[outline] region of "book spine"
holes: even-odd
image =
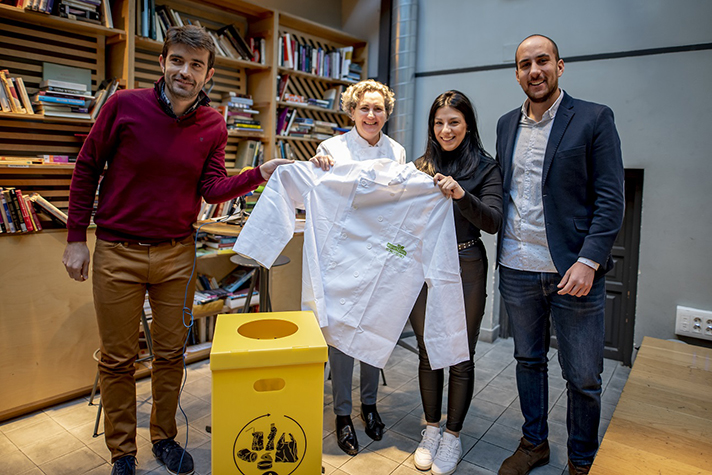
[[[25,108],[30,115],[34,115],[35,113],[28,95],[25,87],[23,79],[21,77],[17,77],[16,80],[20,95]]]
[[[0,82],[2,82],[2,86],[5,93],[5,95],[8,99],[10,105],[11,111],[15,113],[19,113],[20,111],[16,102],[15,101],[14,96],[11,89],[9,81],[4,70],[0,70]]]
[[[55,103],[72,105],[81,106],[85,106],[86,102],[80,99],[73,99],[62,97],[51,96],[43,95],[38,94],[35,99],[40,102]]]
[[[28,232],[33,232],[34,228],[31,217],[27,210],[25,201],[21,192],[22,191],[18,189],[14,189],[16,201],[17,199],[17,204]]]
[[[2,201],[2,210],[4,213],[4,217],[7,222],[9,232],[13,233],[17,232],[14,222],[12,218],[12,214],[10,210],[10,206],[8,202],[6,197],[7,195],[5,191],[0,187],[0,198]]]
[[[42,231],[42,226],[34,208],[33,202],[26,196],[24,195],[25,203],[33,221],[33,224],[36,231]]]
[[[0,109],[4,112],[12,112],[11,106],[8,98],[7,98],[4,86],[0,83]]]
[[[16,225],[17,232],[27,232],[27,227],[22,219],[22,215],[19,207],[19,203],[17,202],[17,198],[14,192],[14,189],[10,188],[4,193],[7,193],[6,198],[8,202],[13,219],[13,221]]]

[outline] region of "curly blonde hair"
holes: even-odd
[[[378,92],[383,96],[384,100],[385,110],[388,118],[394,109],[395,100],[395,96],[392,90],[387,86],[379,82],[372,79],[367,79],[351,85],[341,94],[341,109],[350,115],[357,106],[359,102],[367,92]]]

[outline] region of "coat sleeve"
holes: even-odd
[[[425,279],[428,288],[424,334],[424,340],[432,369],[438,369],[454,365],[469,358],[463,291],[459,270],[459,261],[452,205],[450,200],[443,197],[433,211],[429,220],[429,225],[423,241],[423,255],[423,264]]]
[[[588,232],[578,256],[593,260],[601,265],[605,264],[619,230],[622,224],[624,211],[624,189],[623,185],[624,173],[620,140],[615,126],[613,113],[609,107],[603,107],[596,119],[589,163],[590,175],[594,196],[593,211]]]
[[[107,100],[81,149],[76,162],[71,182],[70,189],[68,217],[68,242],[81,242],[86,241],[86,230],[90,222],[98,184],[105,167],[112,159],[121,135],[120,105],[122,94],[115,94]]]
[[[478,190],[465,190],[465,196],[455,202],[463,216],[478,229],[491,234],[498,232],[502,222],[502,210],[503,206],[502,193],[502,179],[500,167],[494,163],[485,170],[487,170],[481,186]]]
[[[239,254],[253,259],[266,268],[270,268],[284,248],[292,238],[295,228],[295,209],[303,205],[302,193],[307,187],[308,180],[310,176],[309,167],[298,165],[308,165],[312,167],[311,163],[303,163],[277,168],[271,177],[262,193],[258,202],[240,233],[233,249]]]

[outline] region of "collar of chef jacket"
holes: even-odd
[[[424,339],[432,368],[440,368],[457,364],[469,357],[459,262],[451,201],[445,198],[429,176],[415,169],[412,164],[400,165],[389,159],[363,161],[337,160],[336,165],[326,172],[310,163],[297,163],[276,168],[235,245],[235,251],[270,267],[293,236],[296,208],[304,208],[307,214],[304,233],[302,285],[302,307],[315,313],[327,342],[349,355],[378,367],[384,367],[398,339],[424,283],[428,285]]]

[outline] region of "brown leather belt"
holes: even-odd
[[[469,248],[474,246],[478,243],[479,239],[474,239],[476,240],[471,240],[466,242],[460,243],[458,243],[458,251],[461,251]]]

